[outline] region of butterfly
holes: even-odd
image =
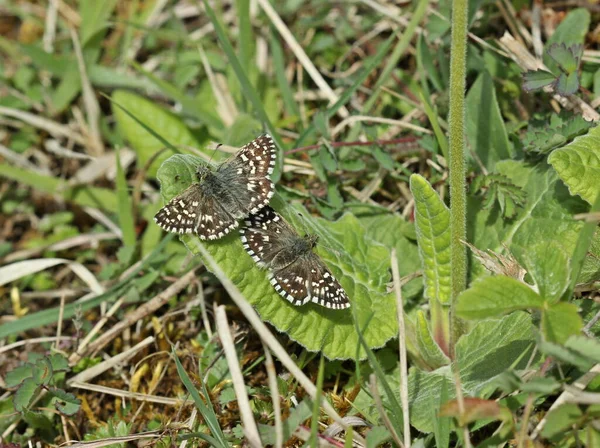
[[[322,260],[313,251],[318,239],[316,235],[301,236],[279,215],[268,205],[259,211],[248,216],[245,220],[245,226],[240,229],[241,240],[246,251],[260,267],[268,269],[270,282],[278,293],[294,305],[302,305],[312,302],[328,308],[337,309],[344,309],[351,306],[347,294]]]
[[[180,194],[169,201],[154,217],[155,222],[163,229],[169,232],[183,234],[195,233],[203,240],[214,240],[222,238],[238,226],[240,219],[246,217],[251,213],[255,213],[268,204],[274,193],[274,186],[270,178],[275,165],[276,155],[276,148],[271,135],[263,134],[243,147],[231,158],[213,170],[203,164],[197,168],[196,175],[198,180]]]

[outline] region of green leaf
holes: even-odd
[[[415,327],[417,339],[417,345],[419,349],[419,353],[427,364],[433,370],[449,364],[450,360],[444,353],[435,341],[430,330],[429,325],[423,312],[419,311],[417,314],[417,321]]]
[[[569,338],[565,343],[565,347],[573,351],[577,352],[591,360],[597,363],[600,363],[600,343],[598,340],[584,336],[578,335],[574,335]]]
[[[189,377],[173,348],[173,352],[172,356],[175,362],[177,371],[179,376],[188,392],[192,398],[204,420],[218,444],[216,446],[224,448],[230,446],[220,426],[204,382],[201,382],[202,390],[207,403],[205,403]]]
[[[579,44],[583,45],[585,42],[585,38],[588,33],[591,19],[590,12],[585,8],[579,8],[571,10],[558,26],[546,43],[545,48],[547,50],[555,44],[564,44],[568,46],[575,44]],[[557,71],[559,66],[548,54],[544,54],[543,60],[545,65],[552,71]]]
[[[64,371],[68,371],[70,368],[68,362],[68,361],[62,354],[56,353],[49,358],[52,366],[52,370],[55,372]]]
[[[457,315],[466,319],[482,319],[490,317],[495,317],[517,310],[524,310],[534,308],[538,309],[544,307],[544,302],[543,298],[526,285],[512,278],[503,276],[492,276],[483,278],[475,281],[470,288],[459,295],[456,310]]]
[[[81,23],[80,27],[81,33],[81,44],[83,48],[93,36],[100,31],[108,26],[107,21],[111,15],[114,8],[117,2],[116,0],[104,0],[106,1],[93,2],[84,1],[80,3],[80,7]]]
[[[561,344],[565,343],[569,337],[580,334],[583,327],[583,323],[578,311],[578,307],[570,303],[560,302],[549,305],[542,313],[541,329],[545,339],[550,342]]]
[[[133,207],[129,194],[127,182],[121,164],[118,150],[115,151],[116,157],[116,182],[118,202],[118,213],[120,228],[123,235],[123,242],[126,247],[135,248],[137,237],[135,227],[135,219],[133,213]],[[124,260],[124,264],[129,264],[129,260]]]
[[[13,398],[13,402],[16,412],[23,412],[30,405],[34,398],[38,393],[41,388],[36,382],[33,378],[26,378],[19,387],[16,392]]]
[[[563,436],[566,431],[572,430],[573,425],[579,421],[583,415],[577,404],[573,403],[565,403],[549,412],[546,416],[547,421],[541,432],[541,436],[545,438],[552,438],[556,436]]]
[[[122,107],[144,124],[152,129],[172,145],[180,147],[182,152],[188,152],[183,146],[199,147],[200,143],[196,140],[192,133],[180,119],[154,102],[130,92],[119,90],[113,93],[112,98],[120,107],[113,107],[113,112],[120,132],[130,143],[132,147],[136,152],[139,166],[143,167],[159,151],[164,150],[152,163],[148,172],[148,176],[155,176],[158,168],[162,162],[175,152],[171,149],[167,148],[164,142],[154,136],[121,108]],[[209,155],[214,151],[204,151]]]
[[[553,166],[563,182],[567,185],[571,194],[580,196],[586,201],[592,205],[599,191],[598,184],[598,179],[600,179],[600,127],[594,127],[585,135],[578,137],[572,142],[563,147],[552,152],[548,159],[549,163]]]
[[[81,406],[81,401],[73,394],[65,391],[59,388],[49,388],[48,392],[58,399],[54,402],[56,409],[64,415],[71,416],[78,412]]]
[[[558,77],[552,73],[544,70],[538,70],[534,71],[528,71],[523,74],[523,90],[529,92],[540,89],[547,86],[554,86],[558,81]]]
[[[535,345],[533,338],[534,332],[530,317],[527,313],[517,312],[497,320],[489,320],[478,322],[471,331],[460,338],[456,346],[457,368],[461,375],[463,393],[467,396],[485,398],[489,397],[495,389],[490,387],[491,383],[508,368],[523,369],[527,364]],[[455,388],[450,366],[444,366],[432,372],[424,372],[412,367],[409,373],[409,398],[411,405],[411,424],[420,431],[427,432],[433,431],[434,425],[432,418],[432,403],[439,403],[440,391],[444,386],[448,392],[448,399],[455,399]],[[393,375],[398,375],[397,370],[387,375],[393,389],[400,381]]]
[[[52,366],[48,358],[44,357],[44,358],[37,360],[33,366],[32,373],[32,377],[36,384],[41,385],[47,385],[51,381],[53,374]]]
[[[367,238],[364,229],[353,215],[347,214],[335,222],[312,218],[307,212],[299,216],[297,211],[286,205],[276,196],[270,204],[302,234],[311,233],[320,237],[316,250],[345,289],[362,324],[374,309],[374,318],[364,335],[369,347],[379,347],[397,334],[397,321],[389,311],[395,309],[395,298],[385,290],[389,279],[389,250]],[[348,310],[331,310],[311,304],[297,308],[279,296],[268,280],[266,271],[259,269],[243,249],[238,233],[233,233],[222,239],[205,245],[211,255],[263,318],[311,351],[322,351],[329,358],[354,358],[359,339],[355,332],[352,312]],[[162,165],[158,173],[163,197],[168,200],[183,190],[191,183],[198,159],[188,155],[178,155],[172,157]],[[192,253],[198,254],[201,242],[193,235],[180,238]]]
[[[541,340],[538,344],[539,349],[543,353],[567,364],[576,366],[580,371],[586,371],[590,369],[593,364],[588,358],[577,351],[549,341]]]
[[[23,382],[27,378],[31,378],[32,376],[33,364],[27,363],[23,365],[15,368],[7,373],[4,379],[7,388],[12,388],[17,386]]]
[[[425,290],[425,296],[430,299],[434,299],[443,304],[449,304],[451,291],[450,286],[450,215],[449,210],[424,177],[415,174],[410,177],[410,188],[415,200],[415,220],[419,252],[423,266]]]
[[[534,244],[525,255],[525,268],[533,279],[541,297],[550,302],[557,302],[568,287],[570,278],[569,260],[567,255],[561,246],[552,240],[547,242]]]
[[[582,57],[583,45],[579,44],[568,46],[563,43],[559,44],[556,43],[549,46],[546,53],[558,64],[562,71],[567,74],[571,74],[577,70]]]
[[[467,94],[466,99],[466,135],[470,145],[488,171],[492,171],[499,160],[508,159],[512,156],[507,133],[497,100],[493,81],[489,73],[483,72],[477,79]]]
[[[399,214],[391,213],[386,209],[377,209],[362,206],[353,209],[362,225],[365,227],[367,236],[377,242],[382,244],[390,249],[395,248],[398,261],[399,273],[401,277],[415,274],[421,267],[417,245],[413,242],[416,237],[415,230],[413,224],[406,221]],[[421,292],[423,285],[421,278],[415,278],[402,286],[404,299],[406,300],[414,297]]]
[[[555,89],[557,93],[563,96],[569,96],[575,94],[579,89],[579,76],[577,72],[574,72],[568,75],[561,74],[558,79]]]

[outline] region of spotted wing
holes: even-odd
[[[193,232],[196,226],[200,205],[203,198],[199,184],[195,183],[190,186],[179,195],[170,200],[167,204],[158,211],[154,218],[155,222],[163,229],[168,232],[183,234],[188,234]]]
[[[246,145],[229,161],[219,167],[217,175],[220,181],[229,186],[231,195],[238,201],[244,217],[251,213],[255,213],[268,204],[274,193],[274,186],[270,178],[275,165],[276,155],[276,150],[273,140],[268,134],[264,134]]]
[[[195,231],[202,240],[216,240],[221,238],[229,233],[233,230],[238,227],[239,223],[237,218],[233,216],[228,212],[214,195],[210,195],[204,194],[203,199],[200,203],[198,211],[198,216],[197,225]]]
[[[259,211],[248,216],[244,222],[245,226],[240,229],[240,235],[244,248],[257,264],[261,267],[270,267],[275,257],[283,251],[289,238],[293,237],[295,233],[283,219],[271,207],[267,206]]]
[[[312,302],[330,309],[345,309],[350,307],[350,302],[343,288],[331,273],[322,260],[313,252],[306,256],[298,257],[296,261],[279,270],[271,272],[269,280],[279,294],[294,305],[301,305]]]

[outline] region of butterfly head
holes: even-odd
[[[304,238],[307,243],[310,247],[311,249],[315,247],[317,243],[319,238],[318,235],[311,234],[307,234]]]
[[[211,171],[209,167],[204,165],[199,165],[196,170],[196,174],[199,181],[203,182]]]

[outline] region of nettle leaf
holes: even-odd
[[[37,360],[34,365],[32,371],[32,377],[36,384],[41,385],[47,385],[52,378],[53,372],[52,366],[48,358],[44,357],[44,358]]]
[[[574,72],[568,75],[563,73],[559,75],[558,80],[555,86],[556,93],[557,93],[563,96],[567,96],[572,95],[578,91],[580,85],[579,80],[579,76],[577,72]]]
[[[554,149],[564,145],[567,142],[584,133],[589,129],[594,126],[593,122],[584,120],[579,114],[567,118],[562,112],[561,114],[552,114],[549,124],[537,125],[530,126],[522,138],[525,151],[543,154],[548,154]]]
[[[423,265],[425,289],[425,296],[442,304],[449,304],[451,292],[450,283],[450,215],[449,210],[423,176],[414,174],[410,178],[410,188],[415,200],[415,220],[419,252]]]
[[[487,398],[496,390],[490,385],[508,368],[521,369],[526,366],[535,346],[533,326],[529,314],[521,312],[517,312],[497,320],[486,320],[477,323],[470,332],[460,338],[456,347],[456,355],[462,382],[464,396]],[[411,424],[421,431],[432,432],[434,427],[431,409],[431,403],[438,403],[441,389],[446,384],[449,399],[455,398],[455,389],[450,366],[444,366],[432,372],[425,372],[411,367],[409,374],[409,397],[411,405]],[[398,390],[399,375],[396,368],[389,376],[388,380],[393,390]]]
[[[542,311],[542,318],[541,327],[545,340],[550,342],[563,344],[572,336],[580,334],[583,327],[583,322],[578,312],[577,306],[573,304],[564,302],[560,302],[549,305]]]
[[[585,135],[578,137],[572,142],[562,148],[556,150],[549,156],[548,161],[554,168],[562,180],[567,186],[572,195],[579,195],[586,201],[592,205],[599,191],[600,167],[600,127],[594,127]]]
[[[525,260],[525,267],[533,279],[540,295],[548,301],[555,302],[559,300],[569,284],[570,272],[569,258],[561,246],[552,240],[545,243],[538,243],[533,245],[528,252],[524,254]]]
[[[528,71],[523,74],[523,90],[529,92],[540,89],[547,86],[552,86],[559,81],[558,80],[557,76],[550,72],[543,70],[538,70],[534,71]]]
[[[50,388],[49,392],[57,398],[54,404],[57,410],[63,414],[70,416],[78,412],[81,406],[81,401],[74,394],[70,393],[58,388]]]
[[[25,379],[21,384],[13,397],[13,402],[16,412],[22,412],[29,407],[34,398],[38,393],[41,388],[32,377]]]
[[[457,315],[466,319],[482,319],[490,317],[494,317],[514,311],[534,308],[538,309],[544,306],[544,299],[529,287],[515,279],[504,276],[493,276],[479,279],[474,282],[471,287],[458,296],[456,310]]]
[[[17,386],[23,382],[27,378],[33,377],[32,376],[33,365],[28,363],[23,365],[15,368],[7,373],[4,379],[7,388],[12,388]]]
[[[570,74],[576,71],[579,66],[583,52],[583,45],[579,44],[576,44],[568,46],[564,43],[556,43],[549,46],[546,53],[553,59],[566,74]]]
[[[363,335],[370,348],[380,347],[397,334],[397,324],[395,310],[395,298],[385,290],[390,280],[390,254],[388,249],[369,238],[357,218],[348,213],[336,222],[313,218],[303,211],[301,217],[296,209],[286,205],[276,196],[271,204],[301,234],[311,233],[320,236],[316,251],[323,259],[344,288],[351,300],[352,306],[349,310],[331,310],[311,304],[297,308],[279,296],[268,280],[266,271],[258,268],[244,250],[237,232],[233,232],[225,238],[204,245],[214,259],[261,316],[265,320],[311,351],[321,351],[330,359],[354,359],[359,341],[355,330],[354,317],[358,319],[359,328],[364,328],[367,321],[373,315]],[[163,198],[167,201],[186,188],[192,180],[199,160],[191,155],[175,155],[162,164],[158,172]],[[192,253],[198,254],[201,241],[195,236],[187,235],[180,238]]]

